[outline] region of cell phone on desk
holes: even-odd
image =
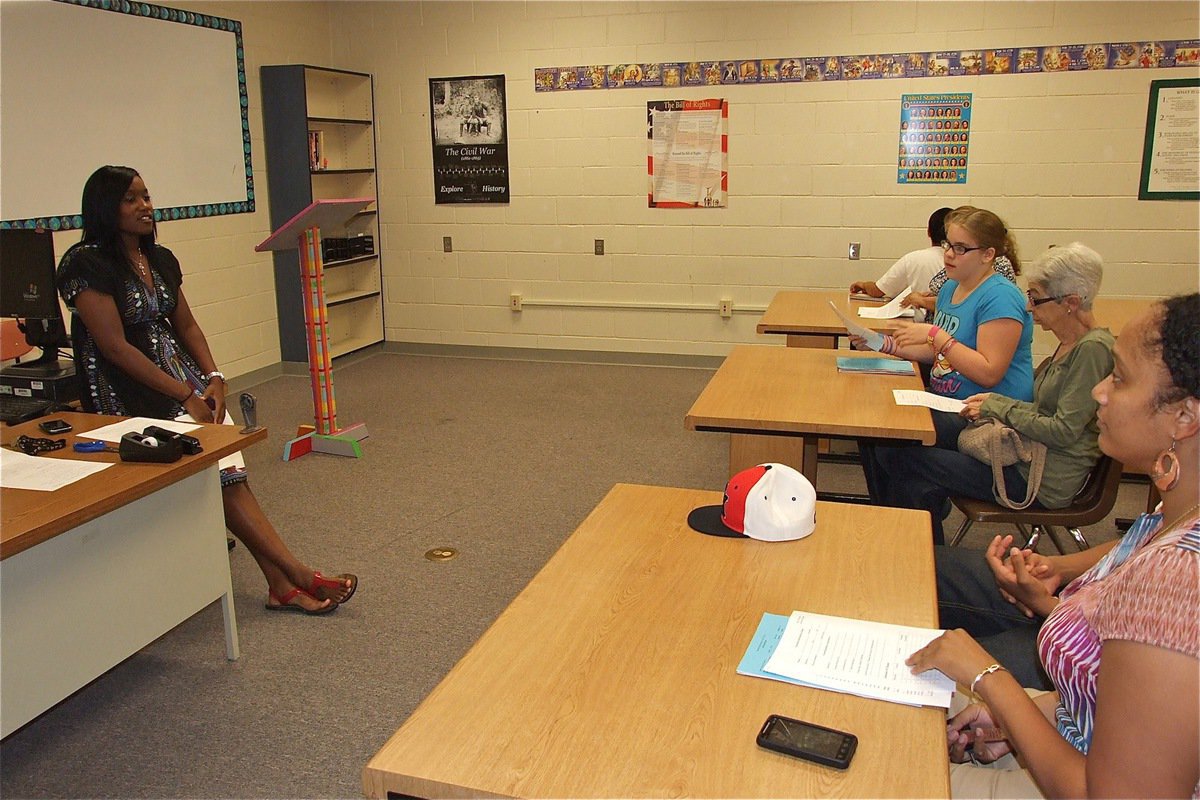
[[[72,426],[64,420],[60,419],[52,419],[39,423],[39,428],[45,433],[49,435],[59,435],[69,432],[73,430]]]
[[[858,741],[856,735],[774,714],[767,718],[757,737],[757,744],[764,748],[838,769],[846,769],[854,755]]]

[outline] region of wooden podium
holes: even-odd
[[[358,198],[316,200],[285,223],[255,248],[256,252],[283,250],[298,246],[301,270],[304,314],[308,340],[308,356],[314,407],[314,426],[300,425],[296,437],[285,444],[283,460],[289,461],[313,451],[343,456],[362,457],[360,441],[369,435],[364,423],[358,423],[342,428],[338,427],[328,335],[328,318],[323,281],[323,264],[320,227],[341,227],[359,211],[374,202],[374,198]]]

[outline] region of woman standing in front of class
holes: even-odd
[[[183,417],[206,424],[220,419],[232,424],[225,410],[224,377],[217,369],[210,348],[184,297],[180,265],[171,251],[157,244],[151,197],[140,175],[129,167],[107,166],[97,169],[85,184],[82,201],[83,237],[61,257],[57,275],[58,290],[72,312],[72,338],[83,409],[92,413],[172,419]],[[267,610],[325,614],[352,598],[358,579],[349,573],[327,578],[298,560],[283,542],[249,489],[244,461],[237,455],[219,461],[225,524],[254,557],[268,582]]]

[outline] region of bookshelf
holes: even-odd
[[[276,229],[315,200],[378,196],[375,155],[373,85],[371,74],[299,64],[262,66],[261,76],[269,209],[272,229]],[[347,239],[363,249],[363,237],[372,237],[372,251],[324,258],[324,278],[330,350],[333,359],[383,341],[383,304],[377,202],[339,228],[321,231],[322,239]],[[306,362],[308,357],[304,323],[299,257],[296,251],[276,251],[273,256],[281,356],[283,361]],[[314,151],[313,134],[319,134],[319,149]]]

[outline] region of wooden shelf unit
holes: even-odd
[[[283,224],[315,200],[377,196],[372,75],[300,64],[263,66],[260,70],[267,165],[269,206],[272,230]],[[375,254],[326,262],[324,281],[332,357],[336,357],[383,341],[383,307],[379,229],[377,203],[336,229],[321,229],[322,238],[372,235]],[[274,264],[281,355],[282,361],[307,362],[307,341],[305,333],[299,257],[296,251],[275,251]],[[322,132],[324,164],[313,170],[309,157],[309,132]]]

